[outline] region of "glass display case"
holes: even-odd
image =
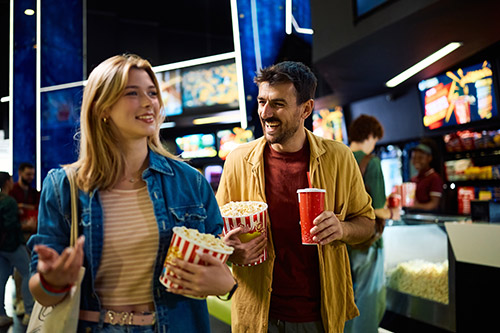
[[[398,221],[389,220],[383,233],[385,262],[384,267],[386,276],[387,296],[387,309],[402,316],[421,321],[434,326],[451,331],[456,331],[455,285],[455,262],[443,222],[454,221],[462,221],[466,217],[452,216],[440,216],[428,214],[406,214]]]

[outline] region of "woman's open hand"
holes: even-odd
[[[38,273],[42,275],[45,281],[56,289],[62,289],[69,285],[74,284],[78,279],[80,268],[83,264],[84,252],[83,248],[85,240],[83,235],[78,238],[74,248],[68,247],[59,255],[55,250],[44,245],[35,245],[34,249],[38,254],[38,265],[37,267]]]

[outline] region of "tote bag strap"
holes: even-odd
[[[64,169],[67,175],[70,184],[71,200],[71,227],[70,246],[73,247],[75,246],[78,235],[78,189],[76,183],[76,172],[74,168],[70,167],[65,167]]]

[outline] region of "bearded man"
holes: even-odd
[[[232,332],[342,332],[345,322],[359,314],[354,301],[348,254],[346,244],[358,244],[371,237],[374,232],[374,212],[355,159],[349,148],[342,143],[317,137],[304,127],[304,123],[314,109],[314,96],[318,80],[310,69],[302,63],[286,61],[261,70],[254,81],[259,86],[258,101],[258,112],[263,130],[263,137],[238,147],[229,154],[226,160],[216,197],[220,206],[232,201],[262,201],[268,204],[268,231],[246,243],[241,242],[238,235],[247,231],[242,228],[233,229],[225,237],[226,243],[235,249],[229,261],[243,266],[233,265],[233,272],[240,286],[235,292],[231,312]],[[310,230],[316,245],[302,245],[299,218],[298,189],[310,187],[308,181],[309,172],[312,187],[326,189],[325,209],[314,221],[314,227]],[[258,259],[265,247],[268,252],[268,259],[262,263],[248,266]]]

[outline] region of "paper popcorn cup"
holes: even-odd
[[[191,263],[203,265],[205,262],[199,258],[199,254],[195,253],[199,250],[205,253],[207,253],[225,263],[233,251],[233,248],[224,244],[223,241],[210,234],[204,234],[195,229],[189,229],[185,227],[173,227],[173,236],[164,263],[163,269],[159,279],[162,284],[168,288],[177,288],[182,289],[182,287],[177,284],[170,282],[167,278],[168,275],[178,277],[171,270],[167,268],[167,263],[171,263],[174,258],[182,259]]]
[[[258,201],[241,201],[237,202],[230,202],[221,207],[221,211],[224,221],[223,234],[225,235],[232,229],[242,226],[248,227],[250,231],[239,236],[242,242],[247,242],[256,237],[267,232],[267,209],[268,207],[266,203]],[[267,249],[264,249],[263,253],[256,262],[246,265],[234,264],[238,266],[253,266],[264,262],[267,258]]]
[[[401,203],[403,207],[411,207],[413,206],[415,201],[416,183],[412,182],[406,182],[402,184],[401,189]]]

